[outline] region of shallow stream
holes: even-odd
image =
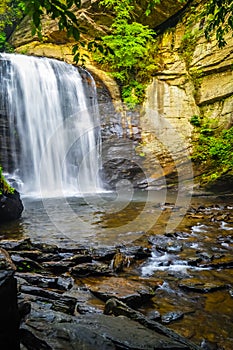
[[[85,195],[77,197],[44,199],[36,198],[23,198],[25,209],[21,219],[16,222],[5,224],[0,227],[1,239],[17,239],[28,237],[33,241],[51,243],[61,246],[110,246],[123,245],[136,242],[145,246],[149,245],[152,250],[152,256],[129,268],[123,276],[138,278],[142,282],[148,285],[156,284],[158,280],[162,281],[160,287],[156,290],[156,294],[149,304],[143,306],[140,310],[148,316],[158,310],[166,325],[166,317],[170,317],[169,326],[181,334],[202,345],[204,349],[217,349],[232,350],[233,340],[233,198],[225,196],[207,196],[191,197],[184,194],[178,198],[176,194],[155,191],[131,193],[126,189],[117,194],[108,192],[93,196]],[[178,318],[171,322],[171,317]]]

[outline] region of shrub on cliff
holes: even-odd
[[[232,186],[233,180],[233,126],[227,129],[220,129],[215,120],[209,120],[205,118],[201,118],[197,116],[193,116],[190,121],[195,128],[196,132],[193,141],[193,150],[192,159],[196,165],[196,167],[202,170],[201,181],[205,186],[215,186],[215,184],[225,182],[225,187],[230,187],[230,183]]]

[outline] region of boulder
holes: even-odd
[[[24,208],[18,192],[15,189],[14,193],[10,194],[2,194],[0,197],[0,222],[10,221],[11,220],[15,220],[19,218]]]

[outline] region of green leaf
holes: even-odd
[[[67,8],[69,8],[73,5],[74,1],[72,0],[67,0]]]
[[[77,19],[74,13],[69,11],[66,11],[66,15],[72,20],[72,22],[76,24],[77,23]]]
[[[73,37],[78,41],[80,38],[80,32],[78,28],[74,27],[73,28]]]
[[[74,0],[74,4],[79,8],[81,7],[81,0]]]
[[[77,51],[79,47],[78,44],[75,44],[72,48],[72,54],[74,55]]]
[[[33,22],[36,28],[38,28],[41,22],[40,17],[40,12],[39,11],[34,13],[33,14],[32,19],[33,17]]]
[[[73,61],[77,64],[80,58],[80,53],[79,53],[75,54],[75,55],[73,59]]]

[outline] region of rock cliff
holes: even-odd
[[[214,35],[209,42],[204,37],[202,30],[202,24],[196,21],[192,8],[190,7],[175,26],[167,30],[161,35],[158,54],[159,70],[152,80],[147,89],[147,96],[144,106],[144,112],[141,117],[141,123],[143,131],[144,145],[143,150],[148,156],[146,161],[152,163],[155,158],[164,159],[164,151],[167,155],[165,161],[167,165],[170,155],[170,170],[182,163],[181,157],[186,143],[188,153],[191,152],[193,129],[190,120],[194,115],[214,120],[216,127],[232,127],[233,115],[232,106],[233,98],[232,71],[233,39],[230,32],[227,37],[227,46],[220,50]],[[167,126],[168,132],[163,141],[164,148],[159,147],[162,137],[156,137],[151,143],[151,130],[156,130],[159,136],[165,125]],[[195,174],[199,175],[199,169],[195,169]],[[173,133],[175,136],[171,142],[170,138]],[[196,6],[202,7],[196,1]]]
[[[159,43],[156,58],[158,65],[158,71],[148,82],[145,101],[141,111],[139,121],[132,123],[132,117],[123,118],[126,123],[126,135],[132,137],[131,132],[135,126],[138,131],[140,123],[141,141],[138,151],[142,156],[142,162],[148,176],[153,179],[165,174],[173,173],[173,170],[183,164],[188,162],[188,154],[191,149],[191,141],[193,130],[190,120],[194,115],[212,118],[225,127],[232,125],[233,117],[232,105],[233,99],[232,69],[233,49],[233,39],[230,32],[227,39],[228,45],[220,50],[214,37],[209,42],[205,39],[202,29],[203,23],[199,23],[195,16],[196,8],[203,6],[201,1],[189,1],[183,2],[166,0],[156,7],[149,17],[143,15],[143,1],[138,2],[136,17],[140,18],[143,23],[148,25],[160,34],[158,39]],[[10,40],[16,48],[17,52],[57,58],[72,63],[72,42],[67,40],[66,36],[57,30],[56,23],[44,18],[44,38],[43,43],[31,37],[30,30],[26,19],[20,24]],[[83,4],[83,8],[77,12],[81,24],[87,28],[87,33],[84,37],[88,39],[107,32],[112,20],[112,13],[104,13],[102,8],[98,6],[99,1],[91,1],[85,0]],[[115,81],[95,64],[90,56],[85,65],[107,89],[110,97],[119,112],[121,104],[119,90]],[[192,170],[189,163],[187,178],[192,176]]]

